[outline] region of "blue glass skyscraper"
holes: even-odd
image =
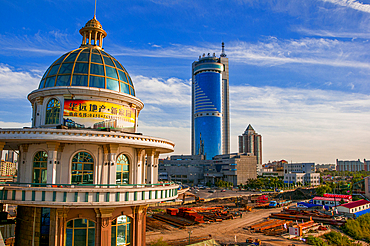
[[[200,56],[198,61],[193,62],[192,67],[192,155],[197,155],[201,154],[206,155],[206,159],[211,159],[216,155],[225,154],[229,154],[229,85],[228,60],[224,51],[224,45],[222,42],[222,52],[219,58],[214,55],[206,55]]]

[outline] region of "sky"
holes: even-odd
[[[370,158],[370,80],[370,1],[342,0],[210,0],[111,0],[107,1],[97,0],[96,16],[108,34],[103,43],[104,49],[121,62],[132,78],[137,96],[145,105],[139,116],[139,131],[146,135],[164,138],[173,141],[176,145],[174,154],[190,154],[191,112],[191,63],[204,53],[221,53],[221,41],[225,42],[225,52],[229,59],[231,152],[238,152],[238,138],[250,123],[263,138],[263,163],[284,159],[291,162],[335,163],[335,160],[353,160]],[[40,79],[47,68],[63,54],[79,47],[82,41],[79,31],[94,14],[94,0],[40,0],[36,1],[16,0],[0,0],[0,123],[0,128],[29,126],[31,121],[31,107],[26,95],[38,87]]]

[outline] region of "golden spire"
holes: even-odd
[[[102,48],[103,40],[107,35],[107,33],[103,30],[102,26],[98,20],[97,21],[96,17],[94,13],[94,17],[86,23],[84,27],[80,29],[79,33],[83,36],[82,45],[80,46],[86,46],[91,45]]]

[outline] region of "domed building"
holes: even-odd
[[[28,98],[32,105],[32,127],[25,127],[21,129],[0,129],[0,150],[19,150],[18,182],[0,187],[0,203],[17,205],[16,245],[49,245],[66,246],[121,245],[140,246],[145,245],[146,210],[149,203],[156,203],[177,198],[178,185],[170,184],[158,184],[158,154],[172,152],[175,144],[167,140],[143,135],[137,132],[138,117],[145,104],[136,96],[133,83],[126,69],[112,56],[103,50],[103,40],[107,34],[94,16],[79,32],[83,37],[82,44],[79,48],[61,56],[47,69],[41,80],[38,88],[29,94]]]

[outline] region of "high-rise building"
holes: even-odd
[[[222,43],[222,52],[220,57],[216,57],[215,53],[206,55],[200,56],[198,61],[193,62],[192,67],[192,155],[205,155],[207,160],[215,156],[222,154],[229,154],[230,150],[229,139],[230,139],[229,120],[229,78],[228,59],[224,51],[224,43]]]
[[[32,106],[32,128],[0,129],[0,150],[14,150],[19,152],[18,183],[0,185],[0,203],[17,205],[17,224],[15,236],[15,245],[29,246],[36,245],[70,246],[85,245],[101,246],[114,245],[139,246],[145,245],[146,211],[148,204],[176,199],[178,186],[172,183],[158,184],[158,158],[160,153],[171,153],[174,149],[174,144],[169,140],[137,134],[138,116],[144,105],[142,101],[136,97],[134,85],[126,69],[112,56],[103,49],[102,43],[107,34],[95,16],[79,31],[83,38],[81,46],[59,57],[46,71],[38,87],[27,96]]]
[[[262,165],[262,137],[260,134],[256,133],[252,126],[249,124],[243,134],[239,136],[239,153],[250,154],[251,154],[257,157],[257,163],[258,165]]]

